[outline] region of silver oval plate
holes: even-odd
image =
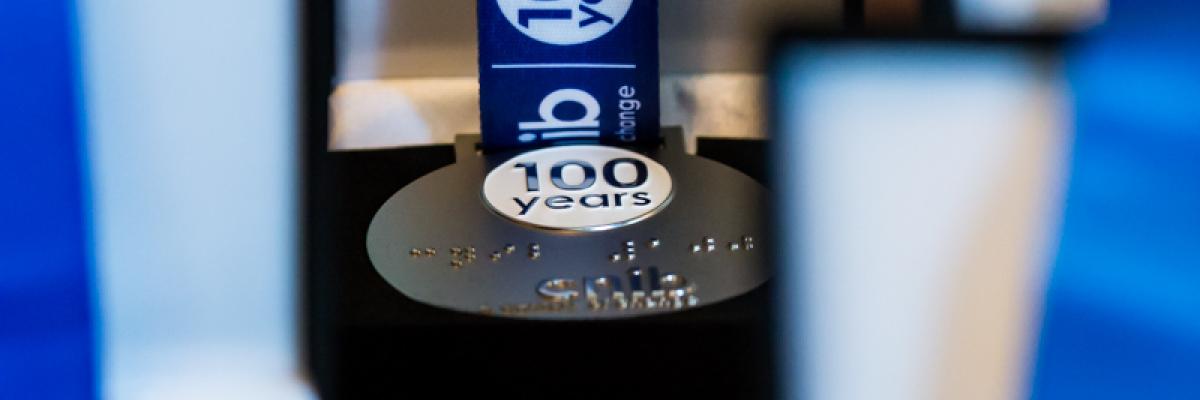
[[[419,179],[392,196],[376,214],[367,233],[367,249],[375,269],[391,285],[412,300],[451,310],[512,318],[564,320],[625,318],[682,311],[731,299],[762,285],[771,276],[765,262],[762,212],[766,204],[765,188],[746,175],[716,162],[683,153],[682,136],[676,132],[668,137],[675,145],[641,153],[600,146],[565,146],[514,154],[480,155],[475,150],[476,136],[459,137],[457,163]]]

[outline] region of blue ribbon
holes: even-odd
[[[478,7],[481,108],[483,143],[487,148],[516,148],[580,142],[628,145],[659,141],[658,0],[479,0]]]

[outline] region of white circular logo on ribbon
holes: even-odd
[[[497,0],[501,11],[513,26],[531,38],[545,43],[557,45],[573,45],[589,42],[604,36],[619,24],[628,13],[633,0]]]
[[[673,181],[667,169],[652,159],[631,151],[607,146],[580,145],[554,147],[527,152],[511,159],[491,171],[484,182],[483,195],[485,202],[497,213],[518,222],[541,228],[580,231],[603,231],[639,222],[662,210],[670,201],[673,194]]]

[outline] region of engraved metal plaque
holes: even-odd
[[[429,305],[464,312],[526,319],[611,319],[675,312],[724,301],[755,289],[769,278],[763,246],[769,246],[761,215],[765,208],[766,190],[748,176],[717,162],[685,154],[680,132],[668,131],[667,144],[647,152],[587,145],[557,147],[526,152],[484,155],[476,151],[477,136],[460,136],[456,145],[457,163],[425,176],[404,188],[386,202],[373,219],[367,235],[367,250],[377,273],[405,296]]]

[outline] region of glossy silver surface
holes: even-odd
[[[645,154],[669,168],[676,185],[672,203],[650,218],[614,230],[597,232],[569,232],[539,229],[515,223],[490,211],[480,196],[480,186],[492,167],[506,161],[511,155],[478,155],[475,148],[478,136],[461,136],[456,146],[458,162],[426,176],[399,191],[381,207],[368,230],[366,247],[374,266],[381,277],[407,297],[426,304],[462,312],[526,319],[607,319],[669,313],[721,302],[753,290],[770,278],[763,251],[699,251],[699,246],[682,246],[699,238],[733,241],[749,236],[759,238],[759,245],[769,245],[760,212],[765,209],[766,193],[762,186],[740,172],[710,160],[684,154],[681,133],[673,131],[662,148]],[[631,252],[613,252],[630,241],[647,244],[648,250]],[[502,255],[493,261],[473,264],[475,248],[488,255]],[[409,253],[414,249],[447,249],[436,255],[414,257]],[[454,247],[469,249],[459,254],[449,254]],[[523,254],[509,255],[523,248]]]

